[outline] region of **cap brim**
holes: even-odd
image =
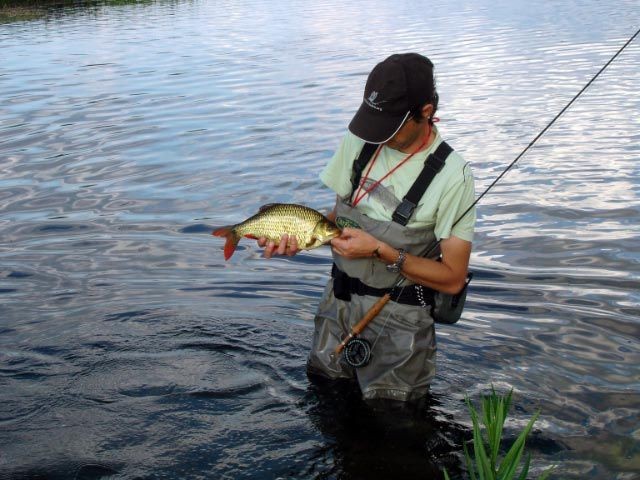
[[[409,116],[410,112],[398,115],[393,115],[380,112],[373,109],[363,102],[351,121],[348,127],[351,133],[368,143],[377,144],[381,144],[390,140],[399,130]]]

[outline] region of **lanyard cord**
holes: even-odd
[[[609,60],[566,105],[539,133],[484,191],[464,212],[453,224],[451,230],[462,220],[489,191],[518,161],[539,139],[558,119],[561,115],[565,113],[568,109],[600,75],[619,55],[640,33],[640,28]],[[438,240],[426,255],[428,255],[434,251],[436,247],[440,244],[441,240]]]
[[[370,163],[364,178],[362,180],[353,201],[352,207],[356,207],[359,202],[368,194],[376,188],[388,177],[409,160],[416,154],[422,150],[431,137],[432,129],[430,122],[428,133],[419,147],[388,172],[360,195],[376,160],[384,145],[382,144],[378,147]]]

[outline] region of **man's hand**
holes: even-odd
[[[263,255],[266,258],[270,258],[275,255],[284,255],[293,256],[298,253],[298,245],[296,237],[285,234],[281,238],[280,242],[277,244],[271,240],[267,240],[264,236],[258,239],[258,245],[265,248]]]
[[[376,249],[380,246],[381,242],[368,233],[360,229],[348,228],[344,228],[340,236],[331,240],[331,244],[334,251],[338,254],[346,258],[354,259],[356,258],[371,257]]]

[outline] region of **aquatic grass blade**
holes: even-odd
[[[550,467],[542,473],[538,480],[547,480],[553,471],[554,469],[554,467]]]
[[[493,477],[490,464],[490,461],[486,453],[483,442],[480,435],[480,431],[478,428],[477,435],[474,434],[474,452],[476,456],[476,461],[478,469],[478,473],[480,480],[493,480],[492,476]]]
[[[524,448],[519,448],[517,457],[515,462],[507,465],[508,467],[505,472],[503,477],[498,477],[499,480],[510,480],[514,479],[520,462],[521,457],[524,451]],[[526,474],[525,477],[526,479]]]
[[[471,456],[465,443],[463,443],[463,448],[465,456],[465,459],[467,470],[471,479],[472,480],[478,480],[476,476],[475,469]]]
[[[491,394],[483,399],[483,412],[485,427],[488,433],[488,440],[490,452],[492,474],[495,474],[504,423],[506,419],[510,405],[513,390],[505,397],[498,396],[492,385]]]
[[[478,415],[475,409],[467,396],[466,402],[471,415],[473,426],[473,436],[474,454],[476,461],[477,472],[480,480],[493,480],[493,473],[491,470],[490,460],[486,452],[484,445],[484,441],[481,430]]]
[[[523,465],[519,468],[525,448],[526,441],[540,412],[536,412],[521,432],[496,469],[498,461],[504,427],[512,399],[513,389],[505,396],[499,396],[492,386],[490,395],[481,398],[481,417],[470,401],[469,397],[465,397],[465,401],[469,410],[473,426],[473,458],[470,453],[466,443],[463,443],[466,467],[471,480],[515,480],[517,474],[517,480],[526,480],[529,472],[531,461],[531,454],[527,455]],[[544,480],[548,478],[551,472],[549,468],[538,480]],[[480,420],[485,428],[481,428]]]
[[[487,433],[487,442],[489,451],[491,471],[495,471],[495,465],[497,457],[497,450],[492,447],[494,447],[495,433],[495,423],[493,419],[494,412],[493,409],[494,405],[493,405],[490,397],[483,397],[481,400],[481,405],[484,425]]]
[[[498,470],[498,478],[503,479],[508,479],[513,478],[523,453],[526,439],[539,415],[538,411],[530,420],[525,428],[520,434],[505,456]]]
[[[518,480],[526,480],[530,466],[531,455],[529,453],[526,458],[525,462],[519,477],[518,476]]]

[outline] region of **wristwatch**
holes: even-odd
[[[406,251],[403,249],[398,249],[399,255],[397,259],[394,263],[387,265],[386,266],[387,271],[391,273],[399,273],[401,270],[404,262],[406,258]]]

